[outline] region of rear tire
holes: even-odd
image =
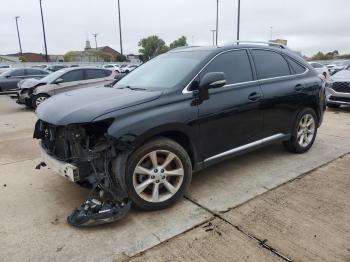
[[[129,157],[126,170],[126,184],[128,196],[132,201],[134,206],[139,209],[146,210],[157,210],[166,208],[172,205],[183,196],[191,183],[192,173],[192,167],[190,158],[184,148],[174,141],[167,138],[160,137],[150,141],[139,148]]]
[[[283,144],[287,150],[293,153],[300,154],[307,152],[312,146],[315,140],[317,134],[318,124],[318,120],[316,114],[314,110],[310,108],[305,108],[299,112],[296,118],[296,120],[293,126],[293,129],[291,133],[291,137],[289,141],[284,141]]]
[[[43,102],[50,97],[49,95],[45,94],[39,94],[35,96],[34,96],[32,100],[32,107],[35,109]]]

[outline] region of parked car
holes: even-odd
[[[0,69],[8,68],[12,68],[11,67],[10,65],[0,65]]]
[[[115,64],[108,64],[101,66],[106,69],[108,69],[116,73],[121,73],[121,69],[119,65]]]
[[[33,65],[32,68],[39,68],[44,69],[48,68],[48,65],[44,64],[40,65]]]
[[[342,105],[350,105],[350,67],[349,69],[340,71],[332,76],[327,84],[326,93],[327,100],[327,104],[329,107],[336,108],[340,107]]]
[[[123,73],[128,73],[132,71],[138,67],[138,65],[128,65],[120,69],[120,72]]]
[[[131,201],[135,207],[146,210],[155,210],[168,207],[181,198],[191,183],[192,173],[229,158],[274,143],[283,142],[286,149],[294,153],[305,153],[312,147],[325,110],[325,87],[317,72],[303,58],[288,50],[267,45],[253,45],[243,44],[220,47],[194,47],[174,50],[152,59],[124,77],[112,88],[89,88],[55,96],[37,108],[38,119],[33,136],[40,140],[43,160],[56,172],[74,182],[89,183],[112,196],[122,209],[127,201]],[[86,214],[91,211],[87,203],[87,209],[82,208],[67,220],[74,225],[91,224]]]
[[[29,78],[41,79],[42,78],[49,74],[49,72],[41,69],[31,68],[16,68],[18,69],[13,69],[7,70],[1,74],[0,75],[0,92],[5,91],[12,91],[18,89],[17,85],[21,80]]]
[[[94,68],[68,68],[57,71],[40,80],[30,79],[23,81],[19,84],[18,98],[17,103],[26,105],[27,106],[35,108],[48,98],[54,95],[72,90],[83,88],[111,83],[114,79],[113,73],[109,70]]]
[[[62,69],[67,68],[67,66],[65,65],[50,65],[52,66],[48,66],[46,69],[52,72],[55,72]]]
[[[316,62],[310,62],[310,64],[321,76],[322,74],[325,79],[325,80],[329,78],[330,77],[330,73],[328,67],[324,65]]]
[[[338,60],[340,61],[336,61],[332,64],[327,65],[327,66],[329,70],[331,75],[335,75],[334,74],[347,68],[350,64],[350,60]]]

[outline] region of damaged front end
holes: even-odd
[[[55,172],[71,181],[83,186],[91,188],[91,191],[86,201],[67,218],[70,225],[77,226],[89,226],[112,222],[121,219],[127,214],[130,209],[131,205],[126,192],[123,178],[125,170],[125,164],[127,157],[127,150],[121,151],[115,138],[108,135],[107,130],[113,120],[109,119],[104,121],[85,124],[73,124],[65,126],[56,126],[38,119],[35,127],[34,138],[40,139],[43,162],[37,167],[48,166]]]

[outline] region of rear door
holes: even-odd
[[[47,75],[47,74],[49,74],[44,71],[36,69],[27,69],[27,74],[26,78],[31,78],[40,79]]]
[[[305,83],[303,79],[304,72],[306,72],[306,68],[290,58],[294,65],[290,64],[282,54],[276,51],[265,49],[252,49],[251,52],[254,62],[264,98],[263,102],[264,122],[264,137],[268,137],[280,134],[290,134],[296,113],[307,96],[304,92],[305,88]]]
[[[242,49],[225,52],[219,55],[201,72],[200,77],[210,72],[225,72],[227,80],[225,87],[209,90],[209,99],[198,106],[199,112],[200,135],[202,143],[203,158],[205,162],[214,160],[219,158],[223,155],[230,154],[229,151],[250,143],[259,139],[263,125],[263,118],[261,108],[262,93],[258,82],[254,77],[250,59],[247,50]]]
[[[82,85],[84,78],[84,71],[81,69],[76,69],[78,70],[69,71],[60,77],[63,80],[62,83],[56,84],[54,93],[56,94],[73,90],[78,88]]]

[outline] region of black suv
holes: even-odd
[[[322,121],[325,108],[325,95],[324,84],[314,69],[299,56],[285,48],[268,45],[239,43],[235,45],[220,47],[190,47],[177,49],[159,56],[144,64],[123,78],[112,87],[89,88],[58,95],[38,107],[37,112],[39,119],[36,125],[34,137],[41,140],[42,152],[45,163],[50,164],[59,173],[74,182],[91,184],[110,193],[117,199],[129,199],[136,207],[147,210],[166,208],[182,196],[190,184],[193,172],[234,156],[273,143],[282,142],[289,151],[296,153],[305,153],[313,145],[318,128]]]

